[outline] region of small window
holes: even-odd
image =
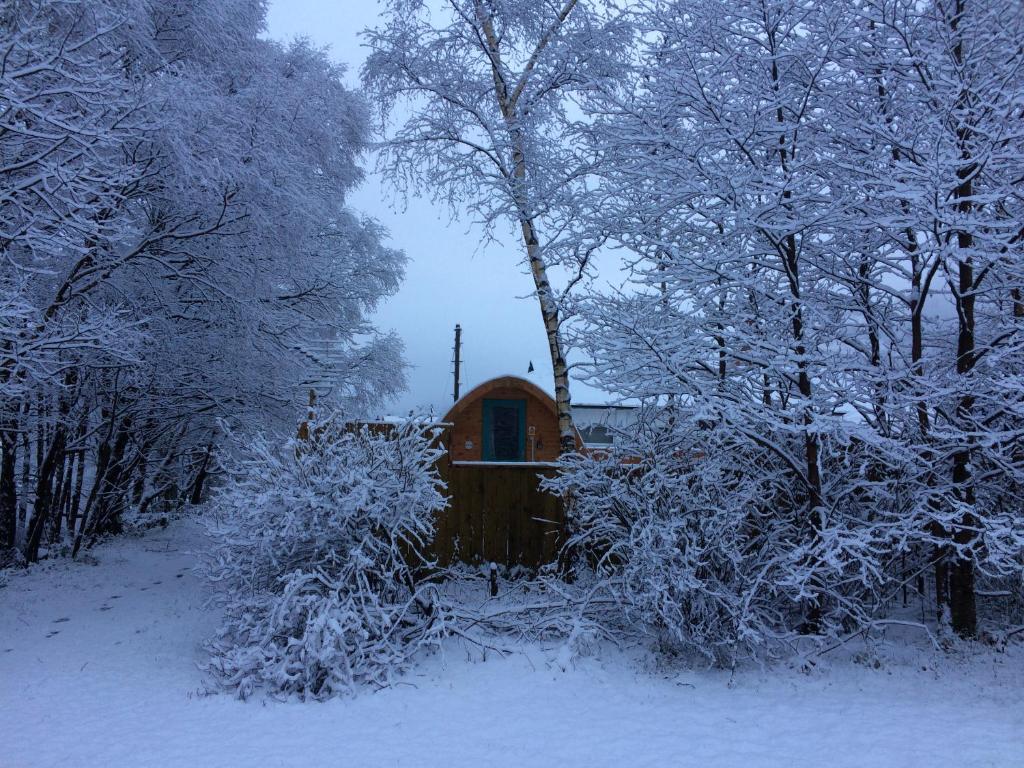
[[[525,460],[525,426],[526,400],[498,399],[484,399],[483,404],[483,461],[507,461],[512,462]]]

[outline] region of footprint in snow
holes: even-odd
[[[70,621],[70,617],[64,617],[56,619],[52,622],[54,623],[62,623]]]
[[[100,606],[98,610],[103,611],[107,611],[111,610],[112,606],[104,604]]]
[[[119,595],[114,595],[112,596],[111,596],[107,599],[119,599],[123,596]]]
[[[48,638],[52,637],[58,634],[59,634],[59,630],[52,630],[48,633],[47,633],[45,637]]]

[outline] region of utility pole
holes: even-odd
[[[456,324],[455,329],[454,356],[454,377],[453,400],[457,402],[459,400],[460,392],[461,336],[461,325]]]

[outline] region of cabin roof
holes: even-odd
[[[479,400],[498,390],[505,389],[520,389],[533,396],[541,402],[553,417],[557,419],[557,409],[555,401],[549,394],[532,382],[517,376],[507,375],[491,379],[480,384],[473,388],[454,403],[441,421],[452,423],[455,422],[459,413],[471,403]]]

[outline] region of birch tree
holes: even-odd
[[[423,0],[393,0],[387,4],[382,25],[365,33],[371,52],[362,70],[363,82],[384,122],[393,117],[398,124],[382,146],[381,169],[404,190],[418,184],[432,197],[454,204],[464,204],[490,228],[500,222],[511,225],[522,244],[546,334],[553,370],[562,451],[573,450],[575,443],[563,323],[562,293],[554,286],[553,269],[566,266],[576,276],[587,270],[589,248],[580,248],[574,225],[592,160],[573,145],[575,96],[599,80],[614,75],[623,31],[593,0],[566,0],[562,2],[495,0],[446,0],[436,16]]]

